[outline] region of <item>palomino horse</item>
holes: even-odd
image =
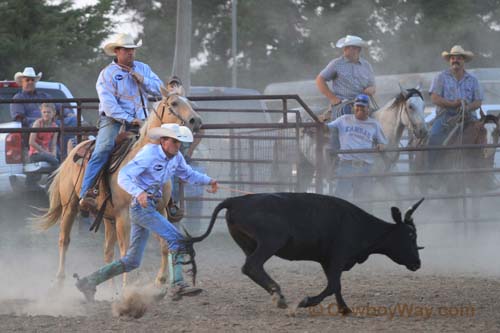
[[[400,92],[380,109],[372,113],[372,117],[376,118],[380,123],[385,136],[388,142],[389,146],[398,146],[405,128],[415,136],[424,138],[427,134],[427,126],[425,122],[424,109],[425,105],[419,87],[405,90],[402,87]],[[297,177],[299,181],[299,191],[306,191],[308,187],[311,183],[314,175],[316,162],[316,142],[315,133],[307,132],[301,134],[300,139],[300,148],[298,160],[300,173]],[[398,154],[393,154],[386,153],[384,160],[387,170],[398,157]],[[331,159],[326,151],[322,160],[325,161],[325,168],[332,170]],[[331,111],[328,111],[319,116],[320,120],[326,123],[331,121]],[[290,149],[283,149],[286,147],[282,147],[275,150],[279,153],[283,154],[287,153]],[[292,122],[296,119],[295,114],[288,115],[288,122]],[[377,163],[380,167],[380,169],[384,168],[381,163]],[[283,170],[280,170],[281,173],[287,173]],[[291,163],[283,167],[291,166]]]
[[[118,168],[109,178],[109,187],[112,203],[107,205],[104,213],[105,231],[105,242],[104,246],[105,262],[108,263],[112,261],[114,256],[114,244],[118,241],[121,256],[125,256],[129,243],[130,225],[129,212],[128,208],[132,197],[117,185],[118,171],[132,159],[144,145],[150,142],[147,135],[149,129],[159,126],[164,123],[178,123],[189,127],[194,131],[198,130],[201,125],[201,118],[192,108],[188,100],[176,94],[170,94],[162,88],[163,99],[149,116],[140,130],[140,136]],[[59,244],[59,267],[56,275],[57,281],[57,286],[61,286],[65,276],[65,266],[66,254],[70,241],[70,232],[75,218],[79,209],[77,195],[81,186],[85,166],[74,163],[74,157],[80,147],[86,145],[87,141],[81,143],[72,150],[64,161],[54,173],[53,181],[49,189],[50,206],[47,212],[43,215],[35,218],[41,228],[45,230],[60,221]],[[156,284],[164,284],[166,280],[168,245],[161,239],[161,251],[162,255],[161,266],[156,278]],[[158,209],[162,214],[166,214],[165,208],[170,198],[170,186],[168,182],[163,191],[163,199],[158,205]],[[97,200],[100,207],[103,203],[106,196],[107,189],[101,180]],[[114,220],[115,226],[111,225]]]

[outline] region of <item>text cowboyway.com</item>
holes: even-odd
[[[391,319],[397,317],[408,318],[412,317],[429,318],[433,316],[444,317],[474,317],[476,313],[474,305],[442,306],[435,306],[416,304],[397,303],[390,306],[383,306],[371,305],[368,303],[365,305],[351,307],[352,313],[351,315],[366,317],[374,317],[385,316]],[[337,316],[341,315],[338,306],[334,303],[323,305],[320,304],[309,308],[309,314],[312,316]]]

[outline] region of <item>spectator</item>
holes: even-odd
[[[350,114],[341,116],[327,125],[329,129],[336,128],[339,134],[340,146],[341,150],[360,149],[370,149],[375,147],[381,151],[387,142],[380,125],[377,120],[369,117],[369,96],[361,94],[356,97],[354,104],[354,115]],[[373,153],[344,153],[339,155],[340,159],[339,165],[337,168],[337,176],[349,176],[363,174],[370,174],[374,160]],[[352,194],[353,198],[359,198],[366,197],[371,188],[371,179],[363,177],[357,178],[339,178],[337,181],[336,192],[336,196],[346,199]]]
[[[29,152],[30,162],[39,162],[43,161],[47,162],[55,169],[58,167],[59,163],[57,156],[57,139],[58,135],[57,132],[32,132],[29,137]],[[54,120],[55,112],[55,105],[52,103],[43,103],[41,106],[41,118],[35,120],[32,127],[35,128],[44,128],[57,127],[57,126]],[[29,187],[36,185],[35,183],[39,180],[40,175],[28,174],[26,180],[26,186]]]
[[[44,92],[36,90],[36,83],[42,78],[42,73],[35,74],[33,67],[26,67],[23,72],[17,72],[14,77],[15,82],[22,87],[22,90],[13,96],[13,99],[49,99],[54,97]],[[32,127],[34,120],[41,118],[40,103],[17,103],[15,104],[11,104],[10,109],[11,116],[14,121],[20,121],[23,127]],[[61,111],[61,106],[59,103],[56,107],[56,112]],[[69,111],[68,115],[73,111]]]

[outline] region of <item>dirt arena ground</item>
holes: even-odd
[[[310,309],[299,309],[293,317],[287,311],[275,308],[268,294],[240,272],[244,256],[228,235],[224,223],[220,222],[215,231],[207,240],[196,247],[199,268],[198,283],[205,291],[200,295],[175,302],[166,299],[150,304],[144,316],[139,319],[113,316],[110,305],[120,297],[110,284],[99,286],[95,304],[87,304],[73,285],[72,273],[88,274],[102,264],[102,233],[92,234],[75,226],[68,256],[66,284],[58,294],[51,290],[57,266],[57,227],[41,235],[31,232],[25,219],[29,213],[14,200],[2,202],[2,215],[0,226],[0,332],[145,332],[279,331],[318,332],[335,330],[360,332],[385,331],[411,331],[456,332],[485,331],[496,332],[500,330],[500,315],[497,307],[500,296],[500,266],[498,262],[500,227],[495,222],[472,226],[435,224],[428,222],[418,225],[419,243],[427,248],[422,253],[423,268],[416,272],[411,272],[381,256],[371,256],[365,264],[356,266],[342,277],[344,298],[354,312],[350,317],[342,317],[337,314],[334,297],[327,297],[320,306]],[[272,277],[280,283],[289,303],[294,304],[306,295],[314,295],[324,288],[326,281],[318,264],[306,262],[290,262],[273,257],[265,266]],[[140,270],[131,276],[138,286],[153,282],[159,260],[157,242],[153,238],[149,243],[145,260]],[[426,219],[416,213],[417,222]]]

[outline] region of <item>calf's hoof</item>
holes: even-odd
[[[339,313],[343,315],[343,316],[347,316],[351,314],[352,313],[351,309],[346,306],[347,307],[342,307],[339,309]]]
[[[273,293],[272,296],[272,301],[278,308],[285,309],[288,307],[286,300],[284,296],[278,293]]]

